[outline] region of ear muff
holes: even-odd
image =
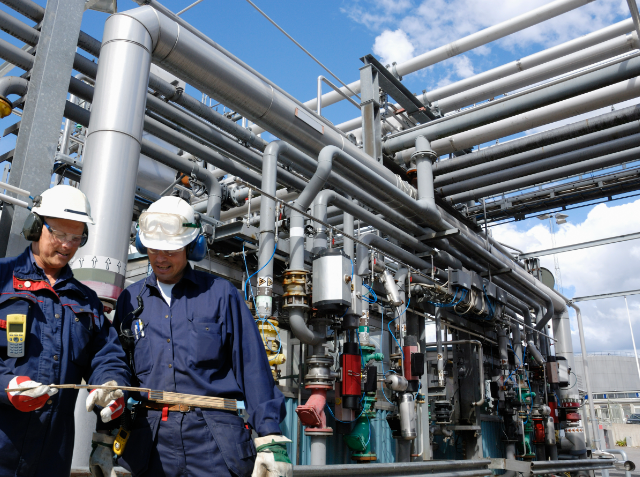
[[[85,222],[83,234],[83,238],[79,246],[79,247],[83,247],[87,242],[89,237],[89,231],[88,226]]]
[[[23,236],[26,240],[34,242],[39,240],[41,236],[44,222],[42,218],[38,214],[31,212],[27,217],[24,223],[22,231]]]
[[[206,237],[200,233],[195,240],[190,243],[187,247],[187,259],[191,261],[198,262],[204,259],[206,255],[207,251],[207,244]]]
[[[147,249],[142,243],[139,236],[140,232],[138,228],[136,228],[135,245],[137,252],[142,255],[147,255]]]

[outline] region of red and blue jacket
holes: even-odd
[[[18,411],[12,406],[5,390],[14,376],[29,376],[32,380],[45,384],[80,384],[83,378],[89,384],[101,384],[113,379],[123,386],[130,383],[130,373],[115,329],[104,315],[102,305],[95,292],[75,279],[68,265],[63,268],[55,284],[51,286],[43,270],[38,267],[29,247],[18,257],[0,259],[0,477],[10,476],[27,477],[45,475],[53,477],[69,476],[74,444],[74,411],[78,390],[62,389],[50,398],[42,409],[26,413]],[[17,358],[8,358],[7,353],[6,317],[9,313],[27,315],[25,356]]]

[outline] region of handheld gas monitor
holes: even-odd
[[[9,314],[6,319],[7,325],[7,353],[8,357],[23,357],[25,353],[26,327],[27,323],[27,315],[23,314]]]

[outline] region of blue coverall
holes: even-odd
[[[244,400],[249,414],[249,424],[261,436],[281,432],[279,425],[285,415],[284,397],[274,384],[266,353],[254,319],[236,288],[228,281],[207,273],[195,271],[188,265],[182,279],[173,287],[170,307],[162,297],[154,273],[129,287],[119,296],[113,325],[120,326],[121,321],[135,333],[136,325],[130,312],[138,307],[137,296],[143,297],[144,309],[139,318],[144,326],[136,339],[134,352],[135,372],[143,388],[204,396],[212,396]],[[256,451],[249,431],[235,412],[198,408],[190,412],[168,412],[164,421],[162,410],[147,409],[138,413],[121,464],[132,471],[135,476],[249,476],[253,468]]]
[[[130,373],[116,331],[104,316],[101,302],[93,291],[75,279],[68,265],[63,268],[58,279],[52,287],[42,269],[38,267],[29,246],[19,257],[0,259],[0,477],[29,477],[34,476],[69,477],[74,443],[74,411],[78,390],[62,389],[49,399],[43,408],[30,412],[21,412],[13,407],[4,391],[15,376],[29,376],[32,380],[45,384],[79,384],[83,377],[87,383],[100,384],[114,379],[121,385],[129,385]],[[24,358],[7,358],[6,318],[7,314],[27,314],[27,333]]]

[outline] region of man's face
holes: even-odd
[[[170,284],[176,284],[182,277],[187,264],[186,249],[181,250],[175,251],[165,251],[152,249],[148,249],[148,257],[152,268],[157,278],[161,283]]]
[[[55,236],[63,233],[78,236],[82,235],[84,231],[84,224],[80,222],[58,218],[44,218],[45,222],[53,231],[43,225],[41,237],[38,242],[34,242],[32,250],[39,260],[44,269],[61,269],[71,260],[81,244],[76,240],[71,240],[69,235],[61,239]]]

